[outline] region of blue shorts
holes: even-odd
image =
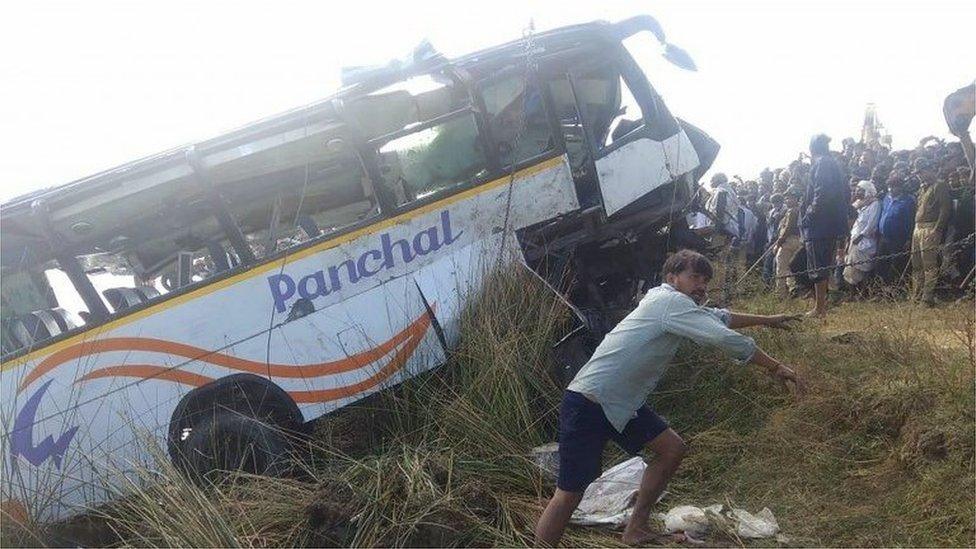
[[[611,439],[630,455],[637,455],[647,443],[654,439],[668,428],[667,423],[646,405],[637,410],[637,416],[627,423],[623,432],[618,432],[607,419],[601,406],[579,393],[567,390],[564,394],[560,410],[559,427],[559,468],[557,485],[560,490],[580,493],[601,474],[602,453],[607,441]]]

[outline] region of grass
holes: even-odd
[[[974,383],[972,301],[929,310],[902,302],[857,302],[835,306],[825,322],[807,321],[795,332],[750,331],[764,350],[794,365],[809,384],[808,394],[795,400],[753,368],[738,366],[716,353],[687,346],[650,401],[693,446],[661,506],[730,502],[753,511],[769,506],[792,545],[867,546],[971,546],[974,542]],[[88,513],[87,517],[112,534],[97,543],[146,546],[384,546],[527,545],[538,513],[553,489],[528,457],[531,447],[554,440],[560,389],[548,348],[562,335],[570,312],[528,276],[497,276],[462,319],[463,342],[448,365],[346,409],[319,423],[299,475],[290,479],[247,478],[203,489],[182,480],[160,454],[151,482],[134,482],[115,505]],[[758,313],[805,310],[810,303],[779,299],[753,288],[735,302],[735,308]],[[563,543],[575,546],[619,546],[617,533],[573,526]],[[49,528],[19,542],[32,544],[58,530]],[[18,542],[6,520],[3,545]],[[619,450],[608,447],[607,464],[623,458]]]
[[[902,303],[846,303],[832,310],[825,323],[812,322],[793,334],[756,332],[757,342],[776,356],[794,364],[811,385],[807,396],[793,402],[755,373],[720,366],[725,361],[706,353],[672,370],[654,402],[689,439],[695,450],[671,489],[675,499],[704,502],[727,497],[750,509],[770,506],[786,534],[805,545],[909,545],[972,546],[974,510],[972,303],[959,304],[933,311]],[[755,312],[772,312],[785,306],[768,296],[752,297],[745,305]],[[802,311],[803,303],[787,302],[785,308]]]

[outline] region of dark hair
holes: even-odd
[[[704,276],[710,280],[713,276],[713,268],[710,261],[706,257],[699,253],[688,249],[684,249],[670,255],[664,263],[662,270],[662,278],[670,274],[677,275],[688,270]]]
[[[811,138],[810,144],[809,148],[811,155],[825,155],[829,153],[829,146],[830,138],[824,134],[817,134]]]

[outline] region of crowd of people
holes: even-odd
[[[830,285],[852,290],[850,295],[869,295],[876,289],[909,287],[918,299],[935,306],[940,283],[971,279],[976,250],[973,238],[973,149],[931,138],[924,139],[916,149],[893,151],[878,138],[867,144],[845,139],[842,152],[830,151],[830,138],[822,134],[812,137],[809,156],[802,155],[787,167],[763,171],[757,181],[745,181],[718,173],[694,196],[698,202],[688,218],[688,227],[711,242],[711,252],[720,255],[726,282],[736,281],[735,267],[742,253],[752,269],[761,265],[764,280],[784,294],[808,291],[817,299],[812,315],[824,316]],[[680,345],[687,341],[714,346],[764,370],[784,386],[790,382],[798,395],[805,393],[805,383],[794,369],[763,351],[753,339],[735,330],[755,326],[788,329],[798,314],[756,315],[707,306],[709,285],[715,273],[712,262],[699,252],[683,248],[663,261],[662,284],[648,290],[633,310],[606,335],[564,391],[559,417],[559,463],[557,487],[536,524],[535,545],[555,548],[589,485],[600,476],[603,449],[610,439],[632,456],[648,450],[656,455],[644,470],[622,541],[635,547],[657,539],[648,523],[650,511],[687,454],[689,446],[647,402],[647,397],[666,373]],[[689,542],[685,535],[668,541]]]
[[[822,316],[826,311],[828,290],[842,290],[853,298],[877,295],[907,295],[933,306],[940,298],[953,297],[971,282],[976,255],[974,243],[974,177],[961,144],[927,136],[915,149],[891,150],[890,143],[880,139],[867,143],[844,139],[841,150],[830,150],[830,138],[820,133],[810,141],[809,155],[803,153],[787,167],[763,170],[756,181],[716,173],[700,193],[695,212],[689,215],[689,227],[711,240],[714,250],[728,258],[744,255],[747,264],[761,271],[764,281],[783,295],[811,295],[817,302],[811,314]]]

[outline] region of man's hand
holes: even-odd
[[[782,314],[780,315],[774,315],[769,317],[766,326],[773,328],[786,330],[790,331],[795,327],[790,323],[802,321],[802,315],[797,314],[791,315],[786,315]]]
[[[796,374],[794,370],[781,363],[776,368],[770,371],[770,375],[776,380],[782,384],[784,388],[788,388],[787,382],[792,382],[796,395],[801,395],[805,394],[806,390],[805,384],[800,377]]]

